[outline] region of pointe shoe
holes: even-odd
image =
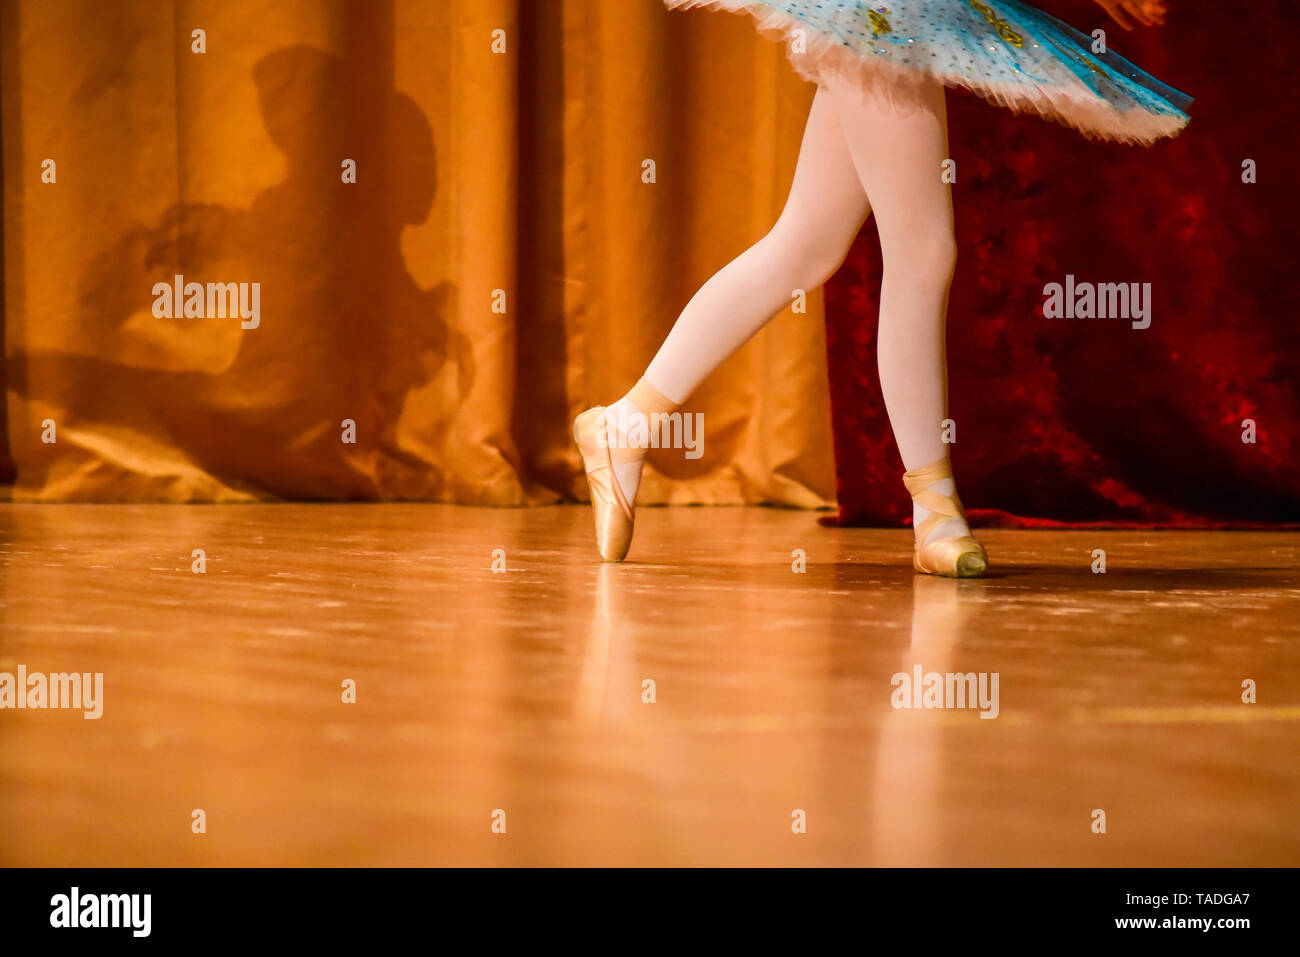
[[[626,449],[612,449],[608,446],[604,407],[597,406],[578,415],[573,422],[574,439],[582,456],[587,477],[596,533],[598,549],[603,560],[609,562],[622,561],[630,547],[634,523],[634,513],[619,484],[613,468],[614,454],[631,451]]]
[[[931,513],[916,530],[914,565],[915,571],[947,577],[965,578],[983,576],[987,570],[988,560],[984,547],[971,535],[927,541],[928,534],[937,525],[950,518],[964,518],[965,511],[955,491],[950,495],[932,491],[929,486],[952,477],[950,460],[946,457],[931,464],[905,473],[904,484],[916,503]]]
[[[599,553],[605,562],[621,562],[630,548],[634,524],[634,511],[619,483],[613,464],[640,462],[648,452],[645,447],[609,446],[605,407],[596,406],[578,415],[573,424],[574,439],[582,456],[588,481]],[[625,397],[646,417],[669,413],[679,405],[664,396],[642,377]]]

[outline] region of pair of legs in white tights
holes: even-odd
[[[685,402],[705,378],[789,303],[795,290],[817,289],[836,271],[868,215],[875,212],[884,261],[878,336],[878,362],[883,395],[913,496],[918,544],[959,539],[969,553],[978,548],[980,561],[967,557],[965,574],[982,574],[983,552],[970,536],[951,478],[946,476],[947,448],[940,435],[947,408],[945,322],[949,287],[956,256],[950,188],[941,176],[948,149],[943,86],[933,84],[896,91],[889,103],[851,87],[820,87],[810,112],[789,197],[781,216],[768,234],[708,280],[687,305],[634,391],[585,422],[585,434],[574,425],[589,471],[602,470],[591,482],[601,534],[599,494],[603,488],[630,520],[643,458],[627,449],[638,441],[619,426],[638,420],[629,414],[660,412]],[[592,430],[602,417],[609,447],[623,452],[605,457],[590,452]]]

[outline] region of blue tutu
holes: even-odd
[[[670,9],[700,7],[752,14],[761,32],[788,40],[790,61],[802,76],[821,85],[846,81],[864,88],[888,88],[930,77],[946,85],[966,88],[1001,106],[1017,111],[1038,113],[1098,138],[1147,144],[1178,133],[1187,123],[1191,97],[1172,89],[1112,52],[1092,53],[1093,39],[1030,5],[1016,0],[891,0],[869,4],[866,0],[663,0]]]

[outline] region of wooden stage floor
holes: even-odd
[[[586,507],[495,510],[418,505],[111,506],[0,506],[0,672],[103,672],[102,718],[71,710],[0,710],[0,865],[724,865],[1300,865],[1300,537],[1293,533],[984,532],[996,574],[974,582],[913,576],[907,531],[820,529],[812,513],[754,508],[644,509],[628,564],[597,562]],[[893,708],[895,674],[910,676],[922,672],[998,675],[998,717],[971,709]],[[192,550],[206,550],[206,574],[192,573]],[[1095,548],[1106,550],[1107,574],[1092,573]],[[194,809],[204,810],[207,833],[191,833]],[[356,703],[341,701],[344,680],[356,681]],[[1257,703],[1241,702],[1245,680],[1256,682]],[[806,551],[806,572],[792,571],[794,549]],[[494,549],[504,550],[505,572],[493,572]],[[492,831],[495,811],[504,811],[505,834]]]

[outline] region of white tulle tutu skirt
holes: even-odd
[[[1019,112],[1032,112],[1058,121],[1096,138],[1146,144],[1178,133],[1187,123],[1191,97],[1167,86],[1111,51],[1093,53],[1094,39],[1030,5],[1016,0],[892,0],[870,4],[864,0],[663,0],[670,9],[701,8],[751,14],[763,34],[782,37],[788,44],[791,63],[803,77],[822,85],[838,82],[885,90],[931,78],[946,85],[966,88],[998,105]]]

